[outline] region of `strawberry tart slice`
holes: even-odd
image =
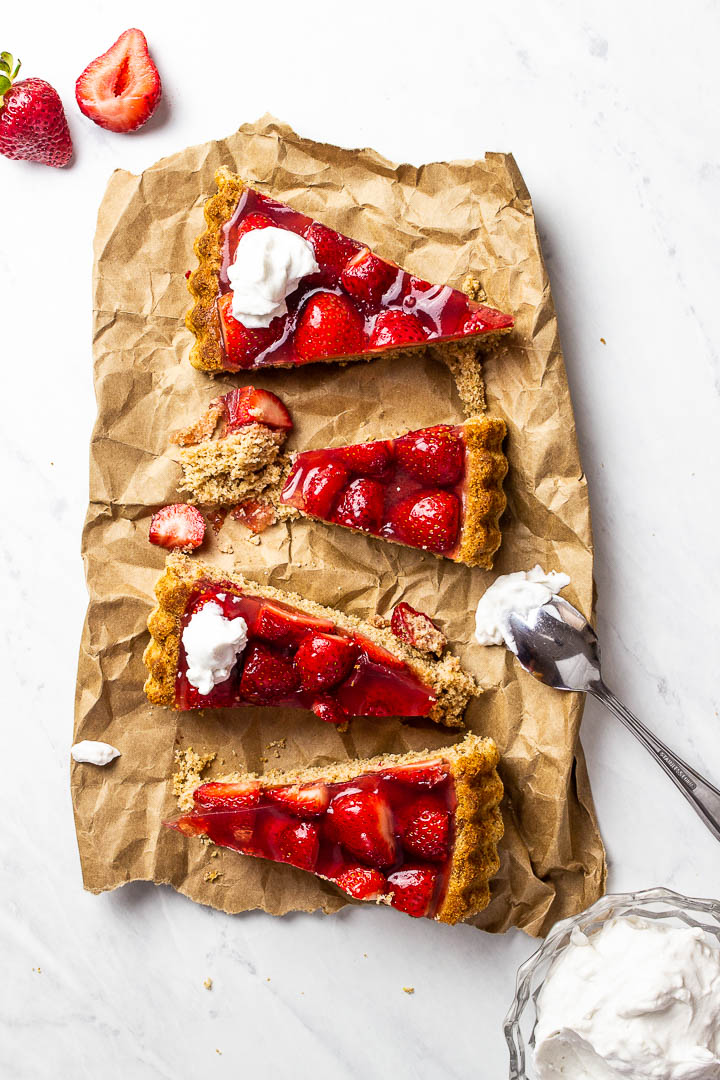
[[[262,776],[238,774],[198,785],[191,775],[180,792],[181,816],[167,824],[185,835],[205,837],[216,844],[244,854],[289,864],[332,883],[353,899],[385,903],[412,916],[453,924],[480,912],[489,902],[489,882],[499,866],[497,846],[504,832],[499,804],[504,790],[496,768],[500,756],[492,740],[469,734],[461,743],[437,751],[380,757],[290,772],[275,771]]]
[[[206,230],[194,244],[199,266],[189,277],[188,286],[195,303],[185,320],[196,339],[190,358],[195,367],[211,372],[290,367],[316,362],[346,362],[371,358],[382,353],[441,345],[450,368],[459,368],[457,343],[490,346],[514,327],[513,318],[446,285],[436,285],[408,273],[355,240],[341,234],[254,189],[224,167],[215,174],[219,192],[205,203]]]
[[[275,588],[248,581],[240,574],[227,572],[181,554],[171,554],[155,588],[158,604],[147,621],[152,637],[143,657],[149,672],[144,688],[150,702],[182,710],[247,706],[283,706],[312,710],[319,719],[344,727],[352,717],[425,717],[449,727],[462,726],[464,709],[478,689],[472,677],[463,671],[456,656],[448,654],[437,660],[432,654],[443,650],[444,640],[429,633],[430,620],[403,605],[393,625],[377,617],[373,624]]]

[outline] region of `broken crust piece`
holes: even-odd
[[[250,500],[274,502],[273,495],[281,490],[289,468],[289,460],[280,454],[287,432],[275,430],[261,423],[252,423],[231,434],[218,439],[209,438],[195,445],[184,446],[179,455],[182,472],[179,490],[187,492],[190,503],[206,506],[231,506]]]
[[[499,753],[493,740],[469,734],[459,744],[438,750],[385,756],[286,772],[275,770],[263,775],[238,773],[197,786],[184,784],[179,805],[186,813],[167,824],[188,836],[204,836],[214,843],[247,854],[294,865],[333,883],[355,899],[386,903],[409,914],[455,925],[485,909],[490,899],[489,883],[499,866],[497,846],[504,832],[500,804],[504,789],[497,772]]]
[[[343,726],[354,716],[422,716],[449,727],[462,726],[464,712],[470,698],[478,692],[477,685],[452,654],[435,661],[394,636],[391,632],[291,593],[246,580],[241,574],[228,572],[183,555],[170,554],[155,590],[158,602],[147,622],[152,636],[143,656],[149,673],[144,690],[151,703],[182,710],[251,705],[278,705],[312,709],[320,718]],[[187,680],[187,659],[181,639],[189,619],[210,601],[221,608],[226,619],[241,617],[246,620],[248,640],[228,677],[204,694]]]
[[[186,316],[186,325],[196,338],[189,360],[196,368],[214,373],[225,370],[255,370],[271,366],[291,367],[310,362],[346,363],[386,355],[397,358],[410,352],[422,355],[428,347],[459,373],[468,367],[467,343],[488,348],[514,327],[513,317],[470,299],[458,290],[426,282],[373,254],[363,245],[328,228],[253,188],[224,166],[215,173],[218,192],[207,200],[204,210],[207,227],[193,246],[200,266],[189,276],[188,287],[195,304]],[[274,318],[267,329],[249,330],[233,317],[227,268],[233,263],[239,241],[249,232],[269,226],[286,229],[302,236],[312,246],[320,271],[302,279],[288,299],[288,314]],[[322,333],[316,320],[325,319]],[[335,297],[323,305],[323,298]]]

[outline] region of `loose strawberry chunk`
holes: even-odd
[[[277,853],[279,860],[289,863],[301,869],[310,871],[314,870],[319,852],[319,835],[315,826],[308,822],[300,822],[286,825],[279,833],[275,840]]]
[[[450,425],[439,425],[435,427],[410,433],[397,439],[395,445],[397,458],[403,468],[424,482],[442,486],[455,484],[462,474],[464,463],[464,443]]]
[[[321,691],[337,684],[349,673],[357,655],[357,648],[350,639],[339,636],[313,633],[307,635],[301,642],[295,656],[295,666],[298,672],[303,689]]]
[[[382,259],[366,248],[357,254],[349,263],[341,274],[341,282],[346,291],[353,296],[366,301],[379,301],[394,280],[398,272],[398,268]]]
[[[329,695],[323,695],[315,699],[311,707],[314,714],[322,721],[340,726],[347,724],[349,716],[336,700]]]
[[[193,798],[195,805],[202,809],[212,809],[237,810],[254,808],[260,801],[260,784],[248,782],[210,782],[202,785],[194,791]]]
[[[511,328],[514,324],[514,318],[488,306],[480,305],[466,316],[460,328],[461,334],[485,333],[498,330]]]
[[[248,650],[239,688],[242,696],[253,703],[261,705],[281,700],[298,689],[299,681],[291,660],[273,652],[262,644],[255,643]]]
[[[8,53],[3,52],[0,62],[0,76],[4,89],[0,89],[0,153],[12,160],[30,160],[54,167],[64,167],[72,157],[73,145],[62,102],[57,92],[46,80],[31,77],[12,84],[22,65]]]
[[[289,412],[282,401],[275,394],[264,389],[248,386],[234,389],[218,400],[226,411],[226,435],[232,434],[242,427],[252,423],[259,423],[275,429],[284,430],[291,430],[293,425]]]
[[[425,796],[403,811],[399,819],[399,824],[403,847],[412,854],[423,859],[432,860],[446,857],[448,853],[449,829],[449,815],[446,808],[441,801],[431,796]]]
[[[251,213],[244,218],[237,227],[236,236],[238,240],[247,233],[259,229],[263,229],[274,225],[273,221],[265,215],[260,213]]]
[[[338,504],[334,516],[336,521],[340,524],[348,527],[373,531],[378,530],[382,522],[384,503],[384,487],[376,480],[362,477],[355,480],[347,487]]]
[[[328,810],[337,840],[349,851],[364,863],[376,867],[391,866],[396,858],[397,850],[390,807],[386,800],[375,791],[350,789],[335,797],[332,801]]]
[[[309,361],[351,354],[362,351],[365,341],[365,335],[363,321],[358,311],[347,297],[328,292],[318,292],[310,299],[304,308],[297,323],[294,342],[296,352],[302,360]]]
[[[376,317],[370,339],[370,347],[375,348],[391,346],[400,347],[424,342],[428,335],[426,330],[417,315],[397,309],[382,312]]]
[[[338,495],[345,486],[349,478],[347,472],[343,466],[331,461],[323,465],[314,467],[308,470],[303,482],[302,493],[305,511],[309,514],[324,518],[328,517]]]
[[[266,788],[263,793],[270,799],[295,815],[302,818],[318,816],[324,813],[329,803],[329,792],[327,786],[323,783],[319,782],[311,784],[299,785],[282,788]]]
[[[225,293],[216,302],[222,325],[226,356],[229,363],[239,368],[249,368],[258,357],[273,345],[282,333],[285,322],[285,316],[273,319],[269,327],[247,328],[232,315],[232,293]]]
[[[392,906],[414,917],[422,917],[428,914],[433,896],[438,872],[433,868],[406,865],[401,869],[389,875],[388,882],[391,887],[392,897]]]
[[[196,507],[185,504],[174,504],[164,507],[153,515],[150,523],[149,542],[165,548],[187,550],[194,550],[202,544],[205,533],[205,522],[203,516]]]
[[[391,518],[391,523],[399,539],[411,545],[440,553],[450,551],[457,539],[460,517],[458,500],[452,492],[434,491],[420,493],[405,499],[394,507]]]
[[[342,448],[342,459],[352,472],[371,477],[382,478],[387,476],[392,462],[391,444],[381,441],[353,445]]]
[[[248,500],[233,509],[231,516],[243,524],[255,535],[259,535],[275,522],[277,516],[275,509],[272,505],[259,502],[255,500]]]
[[[142,126],[152,115],[161,97],[161,83],[157,69],[150,57],[145,36],[139,29],[129,29],[122,34],[108,51],[91,62],[76,81],[76,99],[81,112],[103,128],[115,132],[131,132]]]
[[[313,222],[304,232],[304,238],[310,242],[314,250],[316,260],[322,270],[337,278],[351,257],[357,252],[360,247],[358,243],[317,222]]]
[[[447,644],[447,640],[444,635],[427,615],[418,611],[405,602],[401,602],[394,608],[391,618],[391,631],[400,639],[423,652],[440,655]]]
[[[356,899],[370,901],[389,892],[387,880],[380,871],[359,865],[350,867],[334,879],[334,883],[344,891]]]

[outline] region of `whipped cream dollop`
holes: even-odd
[[[608,920],[600,930],[589,937],[574,929],[568,946],[551,967],[538,999],[535,1035],[535,1064],[539,1080],[618,1080],[718,1080],[720,1076],[720,947],[710,942],[702,930],[632,916]]]
[[[94,764],[103,767],[121,755],[120,751],[111,745],[100,741],[85,740],[71,746],[71,756],[77,762]]]
[[[249,231],[240,238],[233,261],[227,272],[232,291],[232,315],[247,328],[267,328],[275,317],[283,315],[287,311],[286,298],[296,289],[302,277],[320,271],[312,245],[297,233],[276,227],[268,227]]]
[[[475,638],[481,645],[504,644],[515,653],[515,643],[508,621],[508,616],[515,612],[532,622],[531,616],[552,599],[559,591],[570,583],[569,575],[553,571],[547,573],[537,564],[533,569],[504,575],[498,578],[482,596],[477,606],[475,621]]]
[[[207,602],[191,616],[183,632],[182,641],[186,653],[188,682],[203,695],[209,694],[215,685],[226,680],[247,643],[247,622],[241,617],[230,619],[224,616],[221,606],[213,600]]]

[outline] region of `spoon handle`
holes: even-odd
[[[601,683],[591,691],[642,743],[689,801],[716,839],[720,840],[720,791],[694,769],[671,751],[665,744],[650,731],[625,707],[605,685]]]

